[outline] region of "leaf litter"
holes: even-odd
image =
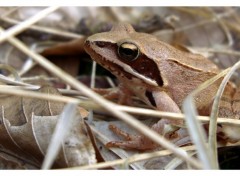
[[[61,56],[54,60],[50,58],[54,56],[71,55],[78,57],[85,54],[81,47],[80,47],[84,40],[83,35],[72,32],[76,21],[81,21],[79,27],[83,27],[89,32],[95,33],[105,29],[101,25],[106,26],[110,25],[122,19],[126,19],[137,27],[142,30],[150,28],[154,30],[145,32],[156,34],[160,39],[164,36],[168,36],[167,42],[173,44],[177,43],[187,48],[206,53],[209,58],[217,63],[222,69],[231,66],[238,60],[237,43],[234,38],[239,35],[238,24],[233,22],[238,20],[239,11],[238,8],[198,8],[164,7],[137,8],[133,7],[118,9],[107,7],[106,9],[96,8],[96,13],[93,13],[93,9],[89,8],[84,9],[89,17],[88,18],[82,14],[78,14],[78,20],[73,19],[69,29],[56,27],[53,24],[50,29],[46,23],[28,24],[32,31],[28,33],[21,34],[24,39],[32,37],[33,41],[35,34],[39,35],[39,31],[42,36],[51,40],[62,38],[60,44],[46,49],[41,53],[54,63],[60,62],[60,68],[73,61],[64,60]],[[8,166],[23,168],[40,168],[50,142],[54,129],[61,114],[64,108],[64,103],[28,98],[20,97],[12,95],[3,94],[1,104],[1,112],[0,128],[3,132],[1,148],[3,144],[5,148],[0,151],[9,151],[8,159],[6,159],[6,155],[0,154],[0,160],[6,165],[2,167],[7,170]],[[96,163],[95,153],[83,120],[84,115],[78,116],[74,116],[73,126],[66,137],[67,143],[73,141],[73,148],[63,144],[60,147],[59,156],[51,161],[55,160],[54,167],[72,167],[81,166],[87,168]],[[84,90],[65,75],[61,75],[49,66],[47,62],[43,62],[39,60],[34,60],[34,65],[25,70],[21,75],[21,79],[33,77],[32,81],[38,76],[43,74],[47,77],[54,77],[55,74],[59,79],[55,81],[46,80],[40,77],[34,81],[28,82],[18,81],[3,77],[2,81],[3,86],[10,85],[24,88],[28,86],[44,86],[36,91],[40,93],[42,89],[46,89],[49,94],[59,94],[55,87],[65,88],[65,93],[69,87],[77,89],[78,94],[84,94]],[[160,160],[162,164],[158,166],[159,160],[155,159],[151,160],[147,159],[139,162],[129,164],[126,160],[118,167],[112,165],[118,169],[124,168],[129,169],[128,165],[133,169],[157,169],[176,168],[181,162],[173,158],[174,154],[169,158],[162,156]],[[25,9],[21,8],[3,9],[5,14],[1,16],[1,20],[6,26],[18,24],[20,17],[24,20],[28,19],[23,15],[28,15],[27,11],[37,13],[30,7]],[[94,129],[95,133],[102,133],[107,140],[117,140],[109,132],[107,127],[109,119],[105,109],[101,118],[93,114],[93,121],[89,122],[90,127]],[[104,141],[98,142],[98,148],[94,148],[103,156],[106,163],[111,159],[123,158],[127,158],[133,155],[140,158],[142,154],[138,152],[120,151],[121,149],[109,149],[99,150],[105,146],[100,144]],[[67,73],[74,69],[78,71],[78,64],[86,65],[83,59],[64,69]],[[15,39],[6,37],[11,43],[26,54],[29,54]],[[76,153],[80,155],[84,154],[86,161],[83,163],[79,162],[79,158],[74,155]],[[129,131],[130,127],[115,120],[115,123]],[[5,58],[1,63],[12,65],[15,63]],[[39,63],[49,71],[45,72],[39,71],[44,69],[37,64]],[[23,64],[26,57],[19,58],[15,55]],[[66,7],[64,10],[62,9],[57,13],[63,12],[67,14]],[[77,72],[75,71],[70,74],[76,78]],[[232,80],[237,82],[237,72]],[[97,14],[101,17],[97,20],[93,18]],[[186,164],[182,169],[192,168]],[[54,18],[53,14],[52,18],[56,20],[62,19],[60,17]],[[18,33],[24,29],[20,25]],[[9,53],[13,53],[14,49],[8,49]],[[73,98],[82,99],[77,94]],[[76,143],[75,138],[78,142],[84,139],[85,142]],[[17,69],[21,70],[22,66],[20,63]],[[70,48],[64,52],[63,47]],[[229,123],[234,124],[234,122],[230,118]],[[179,164],[173,167],[174,161]],[[30,60],[35,55],[30,54]],[[168,14],[172,18],[165,18]],[[111,21],[108,25],[106,19]],[[13,33],[6,34],[10,37]],[[157,20],[163,20],[162,24]],[[98,114],[101,108],[97,108]],[[85,104],[77,101],[78,104]],[[51,21],[53,19],[49,18],[47,20]],[[6,45],[3,42],[1,46]],[[51,85],[46,88],[45,85]],[[108,121],[102,121],[103,118]],[[21,16],[17,16],[19,12]],[[105,106],[104,102],[101,106]],[[197,151],[201,153],[205,151]],[[126,10],[129,15],[126,15]],[[97,163],[95,168],[98,168]]]

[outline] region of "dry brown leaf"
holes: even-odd
[[[83,45],[86,38],[84,37],[79,39],[78,39],[67,42],[60,43],[51,47],[47,48],[40,53],[41,54],[45,57],[46,57],[52,62],[61,68],[68,73],[73,76],[77,76],[79,70],[80,62],[79,56],[85,53],[84,48],[83,50]]]
[[[55,102],[30,98],[24,98],[7,95],[1,95],[0,133],[1,133],[0,140],[0,145],[14,154],[18,155],[22,158],[27,158],[36,165],[40,167],[50,141],[53,132],[58,119],[58,115],[63,111],[64,103]],[[77,115],[74,119],[74,124],[71,130],[65,139],[57,159],[56,160],[54,167],[66,167],[83,165],[96,162],[95,159],[95,153],[90,140],[82,118],[87,114],[85,110],[80,110],[81,116]],[[52,94],[59,94],[59,92],[53,87],[46,86],[39,89],[39,92],[42,92]]]
[[[13,160],[11,160],[7,158],[4,158],[6,157],[0,155],[0,169],[26,169],[24,166],[20,165],[20,163]]]
[[[35,165],[35,163],[31,162],[32,161],[26,158],[23,158],[15,153],[14,152],[14,156],[11,151],[8,150],[1,147],[0,148],[0,169],[38,169],[38,166]]]
[[[85,36],[84,38],[82,38],[74,40],[68,42],[60,43],[49,48],[47,48],[43,51],[40,53],[44,56],[57,55],[76,55],[85,53],[84,49],[83,48],[84,42],[86,38]]]

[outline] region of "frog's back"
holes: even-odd
[[[161,42],[162,47],[164,47],[165,53],[165,57],[166,59],[174,61],[186,67],[187,67],[201,71],[205,72],[209,72],[218,73],[219,71],[219,69],[216,64],[215,64],[211,61],[205,57],[199,54],[195,54],[177,49],[165,43]]]
[[[174,60],[174,61],[179,63],[180,64],[187,66],[185,67],[190,67],[194,69],[206,72],[210,72],[217,73],[219,72],[219,69],[216,64],[215,64],[211,61],[203,56],[199,54],[195,54],[188,52],[183,51],[175,49],[175,50],[170,53],[169,54],[168,59]]]
[[[185,67],[190,67],[194,69],[203,71],[208,72],[218,73],[219,71],[218,67],[211,61],[203,56],[199,54],[195,54],[188,52],[180,50],[166,43],[160,41],[160,40],[153,36],[148,34],[140,33],[135,33],[133,34],[138,36],[132,36],[130,37],[135,38],[142,43],[148,43],[148,45],[142,45],[141,50],[143,50],[145,54],[151,53],[151,56],[147,56],[149,57],[153,57],[160,62],[161,62],[162,59],[167,60],[173,60],[178,63],[187,66]]]

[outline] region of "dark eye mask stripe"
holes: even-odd
[[[130,61],[123,59],[119,56],[118,55],[118,59],[122,61],[124,63],[130,66],[133,70],[141,75],[143,75],[148,78],[155,81],[158,85],[159,86],[163,86],[164,84],[163,80],[161,76],[160,70],[159,70],[157,65],[154,61],[150,59],[146,56],[140,53],[137,59]],[[118,53],[118,48],[119,46],[115,43],[105,42],[101,42],[99,48],[101,45],[101,48],[107,47],[108,49],[113,51],[116,53]],[[111,63],[111,61],[108,61],[106,58],[104,62],[109,62],[110,65]],[[127,76],[130,77],[134,77],[132,76],[134,75],[130,76],[131,73],[128,73]],[[116,66],[119,68],[116,69],[120,69],[120,66]],[[112,63],[113,65],[117,65],[113,63]],[[98,44],[97,41],[96,44]],[[101,62],[100,60],[99,62]],[[121,70],[123,70],[122,68]]]
[[[144,55],[140,53],[139,52],[139,56],[136,59],[132,60],[121,59],[120,55],[119,58],[121,61],[130,66],[134,70],[138,73],[145,76],[146,77],[156,81],[159,86],[163,86],[164,84],[163,80],[161,76],[161,74],[156,63]],[[117,52],[117,47],[116,50]]]
[[[159,86],[163,86],[164,84],[163,80],[161,76],[161,74],[158,68],[158,67],[155,62],[143,55],[140,55],[139,58],[134,61],[136,63],[129,63],[134,70],[140,74],[144,75],[146,77],[156,81]]]
[[[152,92],[147,91],[146,90],[145,95],[148,99],[152,106],[156,107],[156,103],[152,94]]]

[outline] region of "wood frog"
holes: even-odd
[[[159,40],[154,36],[149,34],[136,32],[130,24],[126,23],[118,23],[109,32],[99,33],[88,37],[84,47],[86,51],[95,61],[114,74],[127,89],[140,98],[146,103],[156,109],[162,111],[181,113],[180,108],[185,97],[202,83],[219,73],[219,68],[209,60],[201,55],[179,50]],[[239,92],[235,88],[233,84],[229,83],[226,87],[220,103],[219,116],[229,118],[239,118],[240,112],[238,108],[237,100]],[[127,139],[127,141],[114,141],[107,144],[107,146],[114,147],[119,147],[127,149],[135,149],[144,150],[156,148],[156,144],[144,136],[130,135],[111,125],[113,130]],[[194,98],[196,106],[200,115],[209,115],[211,110],[212,103],[217,90],[222,79],[220,79],[201,92]],[[173,120],[161,119],[159,122],[153,125],[152,129],[167,137],[184,124],[182,120]]]

